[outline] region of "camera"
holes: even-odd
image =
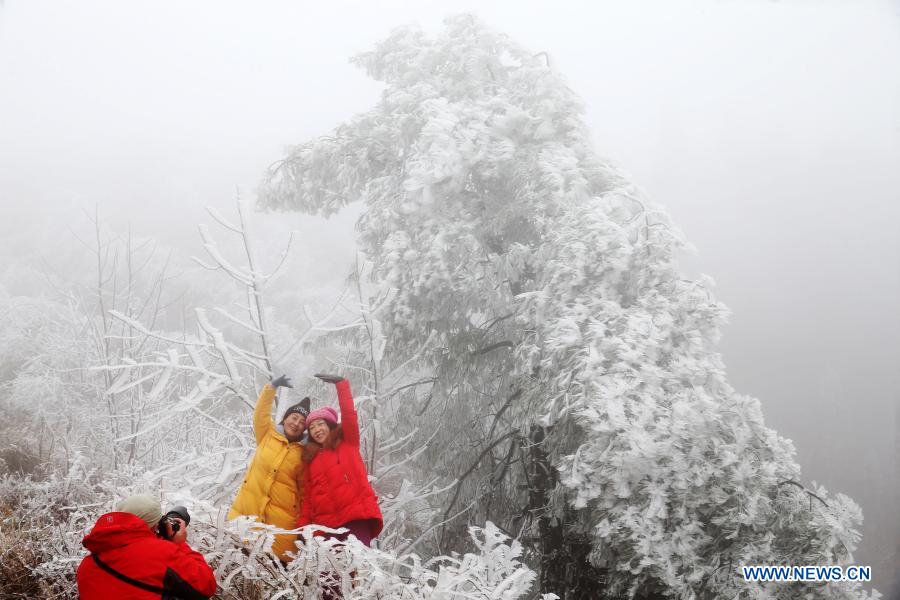
[[[191,519],[187,509],[183,506],[175,506],[168,511],[159,521],[158,532],[159,537],[167,540],[171,539],[169,535],[169,524],[171,526],[172,537],[180,530],[181,524],[175,519],[180,519],[184,521],[185,526],[189,525]]]

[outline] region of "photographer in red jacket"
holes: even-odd
[[[159,500],[147,495],[136,495],[126,499],[117,507],[117,511],[102,515],[82,543],[92,553],[83,559],[77,571],[78,590],[82,600],[105,600],[113,598],[120,600],[205,600],[216,593],[216,584],[214,573],[201,554],[190,548],[186,542],[189,515],[184,507],[177,507],[163,516]]]

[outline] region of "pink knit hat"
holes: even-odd
[[[306,419],[307,426],[315,420],[318,419],[322,419],[326,421],[332,429],[337,424],[338,416],[336,410],[330,406],[326,406],[310,412]]]

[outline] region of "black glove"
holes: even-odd
[[[327,383],[335,384],[339,382],[344,380],[344,377],[336,375],[323,374],[319,373],[321,374],[316,374],[313,376]]]
[[[293,388],[293,385],[291,383],[290,378],[285,375],[279,377],[271,380],[270,385],[275,388],[282,387],[286,387]]]

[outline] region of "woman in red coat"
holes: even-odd
[[[367,546],[382,530],[383,520],[376,496],[370,484],[360,451],[360,436],[357,416],[348,380],[338,376],[316,374],[319,379],[336,385],[342,423],[338,424],[337,414],[333,408],[325,407],[311,412],[307,419],[309,441],[304,449],[306,494],[297,526],[316,524],[332,528],[345,528]]]

